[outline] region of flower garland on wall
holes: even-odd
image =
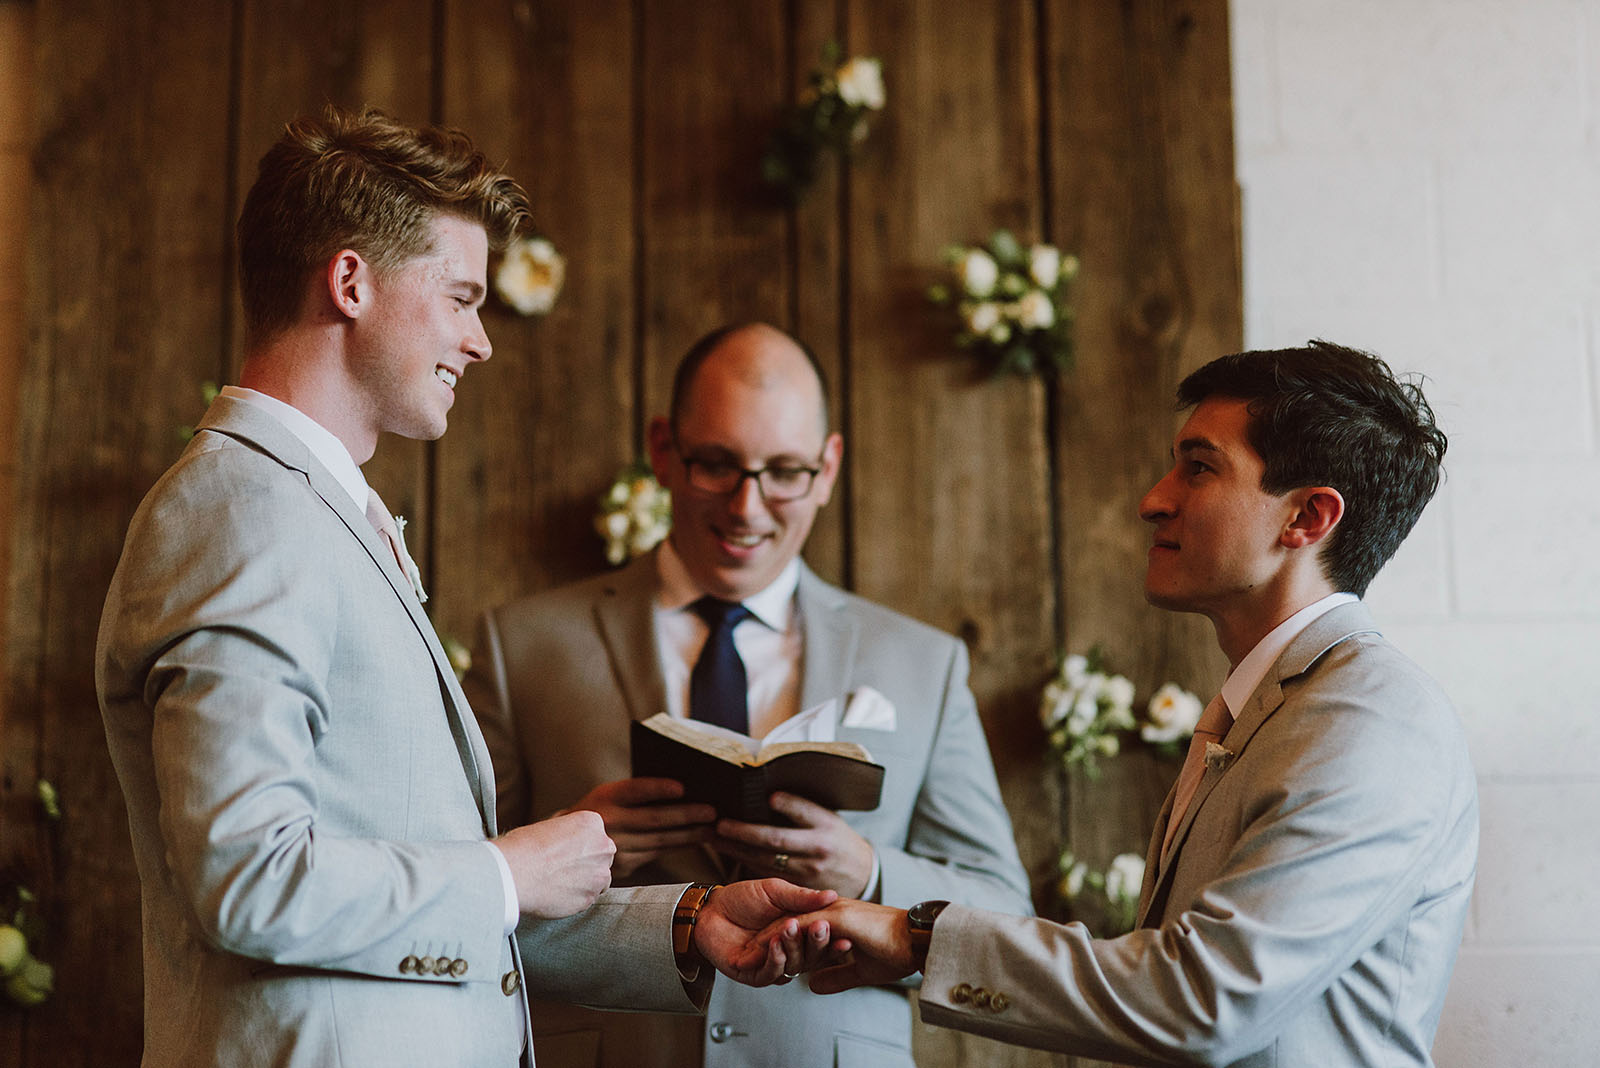
[[[1055,374],[1069,369],[1072,360],[1074,311],[1070,301],[1071,284],[1080,270],[1077,258],[1050,244],[1040,243],[1025,247],[1004,228],[993,233],[986,245],[949,246],[944,253],[952,278],[929,288],[930,302],[951,312],[954,346],[972,352],[990,374]]]
[[[1204,707],[1196,696],[1171,681],[1159,687],[1142,709],[1136,712],[1136,688],[1127,677],[1109,671],[1102,651],[1097,645],[1087,654],[1065,655],[1041,693],[1040,718],[1047,735],[1052,768],[1065,777],[1080,769],[1092,780],[1100,778],[1102,761],[1117,757],[1131,746],[1142,746],[1165,757],[1176,757],[1184,750]],[[1088,923],[1100,936],[1111,937],[1133,928],[1145,863],[1141,853],[1127,852],[1115,856],[1104,871],[1091,868],[1065,843],[1059,855],[1056,897],[1068,916]],[[1063,819],[1063,838],[1068,832]]]

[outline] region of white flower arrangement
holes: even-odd
[[[846,159],[869,134],[869,113],[883,110],[887,97],[880,59],[860,56],[843,61],[838,42],[829,42],[823,49],[821,65],[811,73],[808,86],[773,133],[761,163],[763,179],[793,201],[816,180],[823,149],[833,149]]]
[[[517,237],[507,247],[494,278],[495,289],[501,299],[524,316],[546,314],[551,311],[564,283],[566,262],[548,239],[541,237]]]
[[[1110,674],[1102,669],[1099,650],[1095,649],[1087,656],[1075,654],[1064,657],[1057,672],[1046,685],[1042,693],[1040,709],[1041,722],[1048,733],[1051,747],[1064,766],[1082,765],[1092,775],[1097,774],[1096,759],[1117,755],[1120,750],[1119,732],[1134,730],[1136,724],[1132,709],[1135,694],[1133,684],[1123,676]]]
[[[1008,230],[996,230],[985,246],[950,246],[944,254],[953,275],[951,282],[932,285],[927,296],[935,304],[955,312],[955,345],[975,352],[992,373],[1059,373],[1071,364],[1073,311],[1069,298],[1070,285],[1080,271],[1078,259],[1044,242],[1024,248]]]
[[[1097,646],[1086,655],[1074,654],[1063,657],[1055,675],[1047,682],[1041,695],[1040,720],[1048,735],[1050,748],[1065,769],[1081,765],[1091,777],[1098,775],[1097,759],[1117,756],[1124,746],[1124,734],[1169,755],[1177,754],[1192,734],[1203,708],[1196,696],[1169,681],[1157,690],[1139,716],[1134,713],[1135,687],[1126,677],[1106,671],[1103,653]]]
[[[600,499],[594,527],[605,543],[608,563],[616,566],[650,551],[666,537],[671,527],[671,493],[659,484],[647,464],[640,460],[623,470]]]
[[[1105,871],[1092,870],[1069,850],[1063,850],[1058,859],[1059,878],[1056,887],[1056,896],[1074,918],[1092,921],[1098,911],[1101,922],[1094,924],[1095,933],[1101,937],[1113,937],[1133,930],[1146,867],[1144,859],[1135,853],[1122,853],[1113,858]]]

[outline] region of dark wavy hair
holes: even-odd
[[[503,248],[531,216],[526,194],[515,181],[493,167],[463,132],[438,126],[411,127],[374,108],[357,113],[330,106],[321,118],[302,117],[287,124],[283,136],[262,156],[256,181],[247,196],[237,226],[241,287],[248,343],[258,344],[293,323],[298,314],[308,276],[343,248],[354,249],[382,273],[430,250],[430,227],[435,216],[445,212],[483,224],[491,248]]]
[[[1219,358],[1187,376],[1177,389],[1179,410],[1192,408],[1211,396],[1247,401],[1249,442],[1264,461],[1261,489],[1276,496],[1301,487],[1325,485],[1338,490],[1345,500],[1345,515],[1320,548],[1323,570],[1336,589],[1361,595],[1408,534],[1439,485],[1447,442],[1418,383],[1399,380],[1384,362],[1373,354],[1315,339],[1302,348],[1245,352]]]

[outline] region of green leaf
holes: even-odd
[[[1015,237],[1008,229],[998,229],[992,234],[990,240],[990,251],[1002,266],[1021,267],[1024,262],[1023,252]]]

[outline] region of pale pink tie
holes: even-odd
[[[401,571],[407,578],[421,601],[425,601],[427,596],[423,593],[417,568],[406,550],[394,517],[389,511],[375,489],[369,488],[369,497],[366,509],[366,517],[388,545]]]
[[[1205,768],[1205,751],[1208,743],[1220,743],[1232,724],[1233,718],[1221,694],[1217,694],[1206,707],[1198,721],[1177,783],[1173,806],[1169,815],[1162,848],[1163,855],[1170,847],[1173,837],[1203,776]]]

